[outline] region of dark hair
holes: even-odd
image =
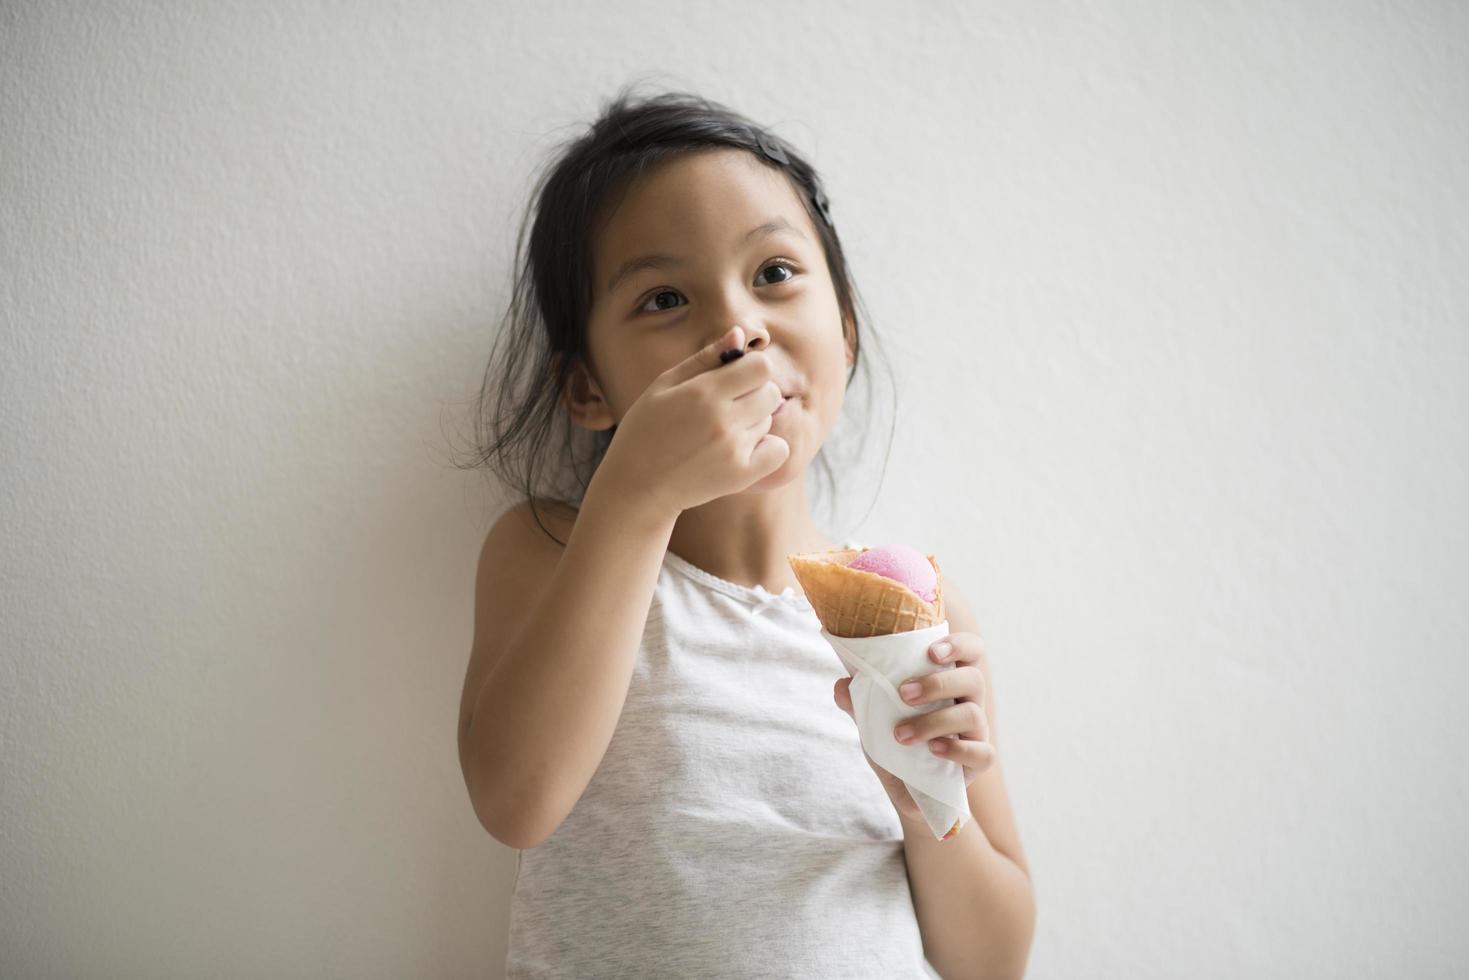
[[[816,170],[789,144],[722,105],[693,95],[671,92],[634,101],[627,86],[606,105],[588,131],[566,144],[538,179],[516,240],[514,288],[503,327],[496,340],[475,410],[475,455],[459,469],[491,467],[502,482],[524,493],[543,531],[562,544],[541,522],[536,499],[578,504],[613,437],[612,430],[592,432],[573,425],[561,401],[561,392],[576,362],[589,363],[587,324],[593,296],[593,241],[599,218],[611,210],[641,174],[653,164],[685,153],[721,148],[738,148],[785,172],[819,234],[843,320],[852,324],[853,364],[846,377],[848,390],[862,362],[860,326],[867,314],[850,276],[841,242],[829,218],[829,207]],[[580,490],[556,482],[539,495],[546,443],[558,420],[564,423],[564,459]],[[836,489],[825,447],[818,454],[830,489]],[[532,219],[527,252],[526,229]]]

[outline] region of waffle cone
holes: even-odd
[[[923,629],[945,621],[941,570],[932,554],[927,556],[936,573],[936,594],[934,603],[929,603],[901,583],[868,571],[849,568],[845,565],[870,548],[788,555],[787,559],[823,627],[832,635],[848,638],[877,636]]]

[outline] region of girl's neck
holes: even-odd
[[[800,507],[770,508],[769,501],[750,495],[725,498],[680,514],[668,544],[671,553],[717,577],[748,588],[758,585],[774,593],[790,586],[799,595],[802,591],[785,557],[790,554],[832,550],[838,547],[813,522],[808,511]],[[783,487],[760,497],[773,497],[785,491]],[[750,499],[759,500],[756,507],[749,506]]]

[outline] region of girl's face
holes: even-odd
[[[606,429],[617,423],[647,386],[658,376],[738,324],[743,328],[747,348],[773,360],[774,379],[791,397],[772,424],[771,432],[788,440],[792,450],[785,464],[755,486],[772,486],[802,472],[840,416],[852,351],[818,235],[788,178],[742,150],[722,149],[683,155],[648,170],[634,183],[595,241],[593,259],[594,289],[587,331],[594,379],[577,370],[572,379],[573,416],[590,429]]]

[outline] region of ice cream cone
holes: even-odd
[[[868,548],[839,550],[787,556],[788,561],[823,627],[834,636],[852,638],[884,635],[926,628],[945,621],[941,571],[933,555],[926,555],[936,574],[935,600],[931,604],[898,581],[870,572],[845,566]]]

